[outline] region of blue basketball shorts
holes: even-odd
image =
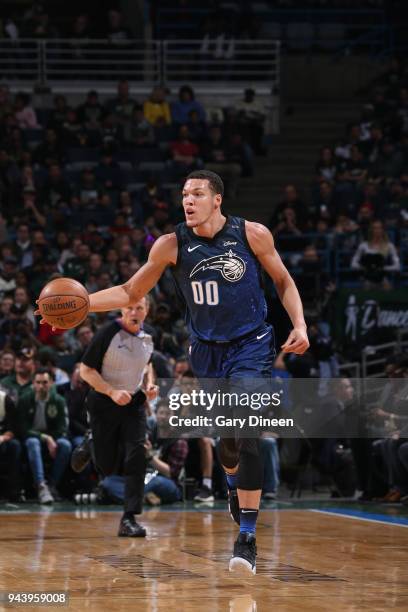
[[[271,378],[273,365],[276,356],[274,331],[272,325],[264,324],[263,326],[243,337],[229,342],[210,342],[194,339],[190,348],[190,362],[191,368],[197,378],[201,379],[216,378],[230,379],[249,378]]]

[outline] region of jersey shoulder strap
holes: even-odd
[[[188,244],[189,237],[187,231],[187,227],[185,222],[177,224],[174,229],[177,240],[177,258],[175,266],[176,268],[179,264],[181,259],[182,251],[182,247]]]

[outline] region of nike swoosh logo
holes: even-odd
[[[198,245],[193,247],[188,247],[188,252],[192,252],[193,251],[203,245]]]
[[[256,336],[257,340],[259,340],[266,336],[269,332],[268,330],[267,332],[263,333],[265,334],[259,335]]]

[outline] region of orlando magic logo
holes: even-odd
[[[230,250],[229,252],[223,255],[214,256],[200,261],[192,270],[190,274],[190,279],[200,271],[209,270],[219,270],[224,279],[230,282],[235,282],[240,280],[245,273],[246,265],[244,261]]]

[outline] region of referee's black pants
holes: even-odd
[[[125,479],[125,496],[124,507],[125,511],[140,514],[142,511],[144,491],[144,480],[146,468],[145,450],[144,446],[146,430],[146,418],[144,406],[145,396],[141,391],[137,393],[129,404],[122,406],[115,403],[107,396],[91,390],[87,398],[87,405],[93,437],[96,468],[105,476],[121,473],[121,464],[123,459],[123,471]]]

